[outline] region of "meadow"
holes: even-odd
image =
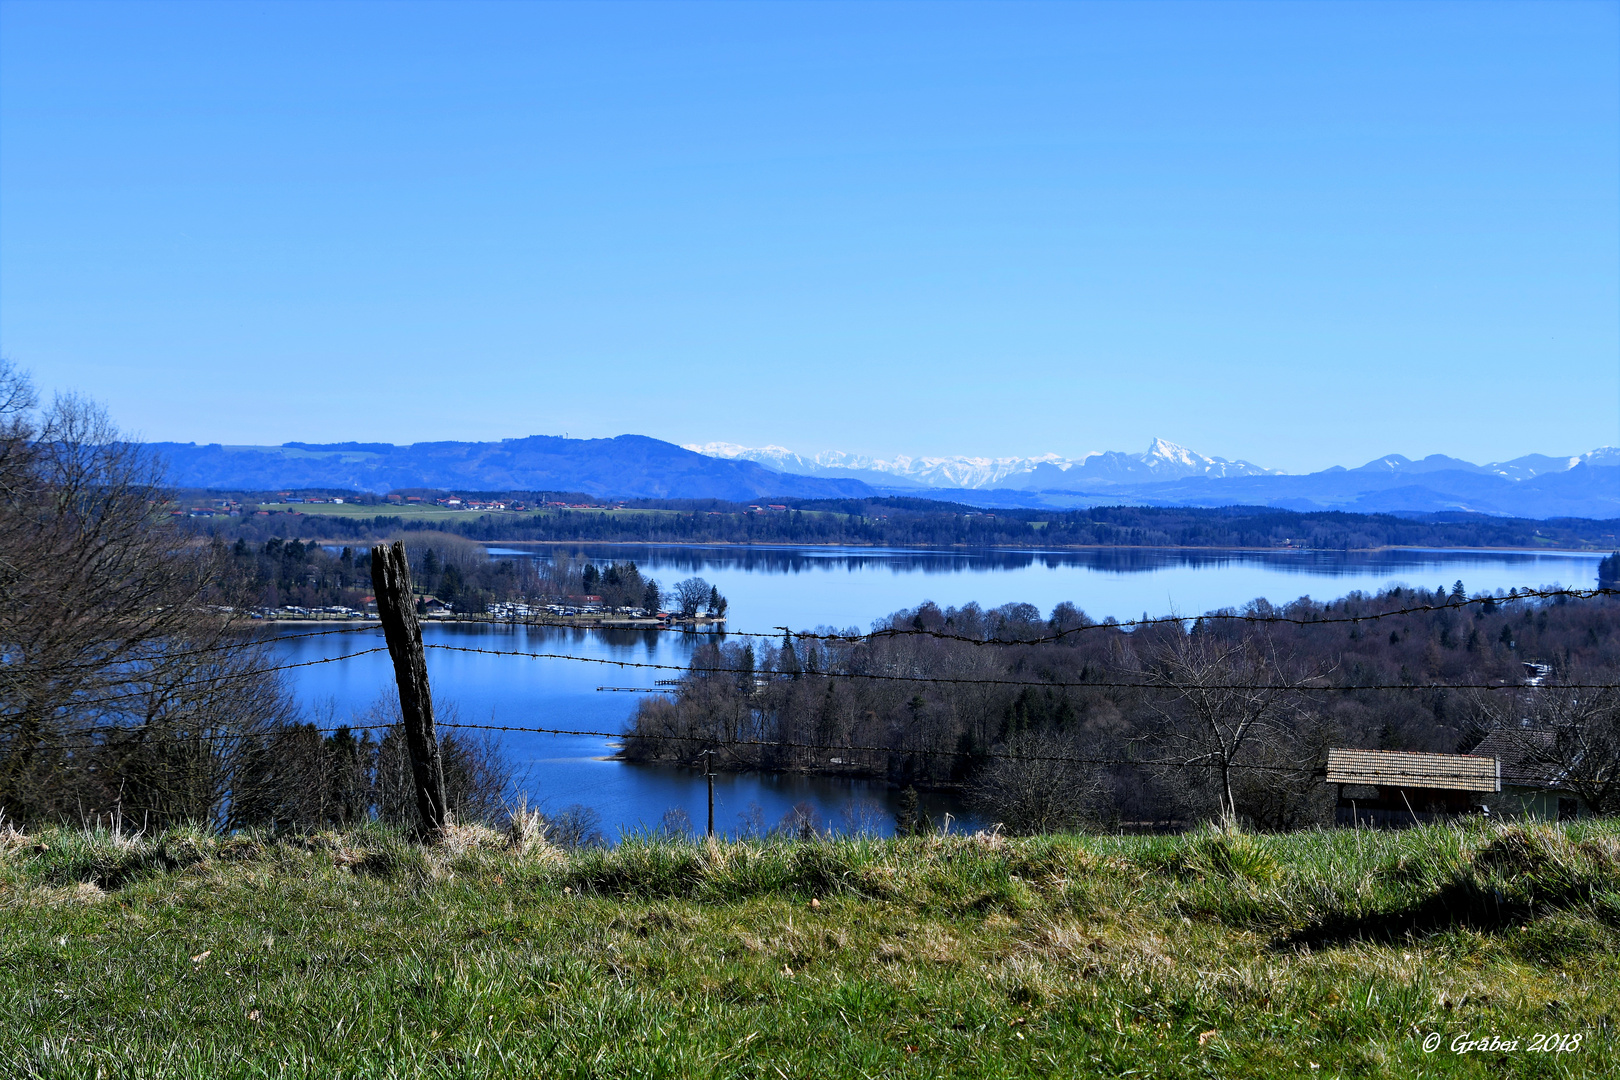
[[[571,852],[550,846],[522,814],[507,833],[466,825],[427,847],[380,827],[281,836],[174,830],[147,837],[71,828],[0,834],[0,1073],[32,1077],[562,1076],[566,1077],[1587,1076],[1620,1075],[1620,824],[1430,826],[1401,832],[1329,831],[1257,835],[1210,830],[1170,837],[944,835],[713,843],[656,837]]]

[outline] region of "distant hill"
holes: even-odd
[[[290,443],[279,446],[239,446],[156,443],[150,447],[168,462],[171,482],[180,487],[246,490],[334,488],[381,492],[404,488],[435,488],[457,490],[558,490],[630,498],[704,498],[749,501],[774,496],[804,498],[867,497],[875,491],[860,480],[800,476],[772,471],[752,462],[720,460],[645,436],[624,435],[610,439],[578,440],[541,436],[490,442],[433,442],[400,446],[370,443]]]

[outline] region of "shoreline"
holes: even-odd
[[[419,616],[419,625],[445,625],[538,626],[552,628],[627,630],[654,630],[678,627],[693,629],[709,629],[716,633],[724,633],[724,618],[673,619],[662,622],[655,619],[626,617],[622,618],[607,618],[592,616],[557,616],[550,620],[507,618],[485,615],[467,615],[449,618]],[[382,628],[381,620],[370,618],[305,616],[286,618],[261,617],[247,621],[275,625],[308,625],[312,624],[371,625]]]
[[[1383,545],[1374,547],[1324,548],[1281,546],[1259,547],[1200,545],[1079,545],[1016,546],[996,545],[924,545],[782,542],[583,540],[473,540],[485,548],[574,546],[613,547],[732,548],[892,550],[907,552],[965,552],[976,551],[1025,552],[1033,554],[1079,551],[1175,551],[1180,552],[1311,553],[1447,552],[1532,554],[1604,555],[1620,547],[1512,547],[1507,546],[1443,547],[1412,545]],[[324,545],[354,545],[354,540],[312,538],[304,542]]]
[[[804,766],[796,767],[770,768],[756,766],[747,768],[715,768],[715,775],[762,775],[779,776],[792,775],[860,781],[872,784],[881,784],[889,790],[902,790],[906,787],[913,787],[917,791],[966,797],[967,788],[965,784],[933,781],[898,783],[881,773],[873,770],[816,768]],[[595,759],[631,765],[688,770],[699,777],[704,773],[683,759],[639,758],[628,756],[621,743],[620,749],[609,755]],[[619,740],[635,739],[635,733],[624,733]],[[905,751],[890,751],[897,754]]]

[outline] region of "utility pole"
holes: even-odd
[[[440,753],[437,741],[422,636],[412,594],[408,561],[403,542],[396,541],[392,546],[377,545],[372,548],[371,574],[380,618],[395,671],[401,712],[414,781],[417,804],[425,833],[436,833],[450,822]]]

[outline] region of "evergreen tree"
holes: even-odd
[[[895,817],[895,831],[897,836],[918,835],[920,823],[919,800],[915,787],[907,786],[901,793]]]

